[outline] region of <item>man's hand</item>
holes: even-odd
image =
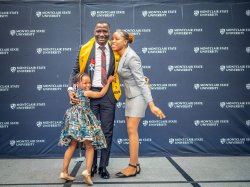
[[[80,99],[76,97],[76,93],[74,91],[70,91],[70,89],[68,92],[70,100],[70,104],[73,105],[74,105],[80,102]]]

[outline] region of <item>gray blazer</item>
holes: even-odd
[[[139,57],[135,52],[133,49],[128,46],[121,58],[119,62],[118,69],[117,71],[119,75],[122,79],[123,80],[126,98],[131,98],[135,97],[139,95],[143,95],[144,98],[147,103],[153,100],[150,89],[145,80],[144,75],[142,69],[141,61]]]

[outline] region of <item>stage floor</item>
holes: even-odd
[[[146,157],[140,158],[140,161],[142,169],[141,173],[135,177],[119,179],[115,177],[115,173],[126,166],[128,163],[128,158],[111,158],[108,169],[111,175],[110,179],[106,180],[100,178],[98,174],[93,178],[94,186],[99,187],[119,187],[133,187],[137,186],[142,187],[166,186],[171,187],[190,187],[194,186],[211,187],[250,187],[250,156],[234,157]],[[83,183],[81,174],[85,166],[85,162],[78,158],[74,158],[71,163],[70,167],[70,171],[77,179],[73,182],[66,182],[58,178],[62,165],[63,159],[0,159],[0,186],[29,187],[33,186],[36,187],[40,186],[43,187],[67,187],[73,187],[88,186]]]

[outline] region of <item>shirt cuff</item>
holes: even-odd
[[[67,91],[75,91],[73,87],[68,87]]]

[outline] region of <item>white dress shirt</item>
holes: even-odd
[[[95,67],[92,83],[92,87],[103,87],[101,83],[101,54],[102,52],[100,48],[99,49],[100,45],[96,42],[95,45]],[[108,42],[105,46],[106,63],[106,72],[108,73],[110,62],[110,50],[108,44]]]

